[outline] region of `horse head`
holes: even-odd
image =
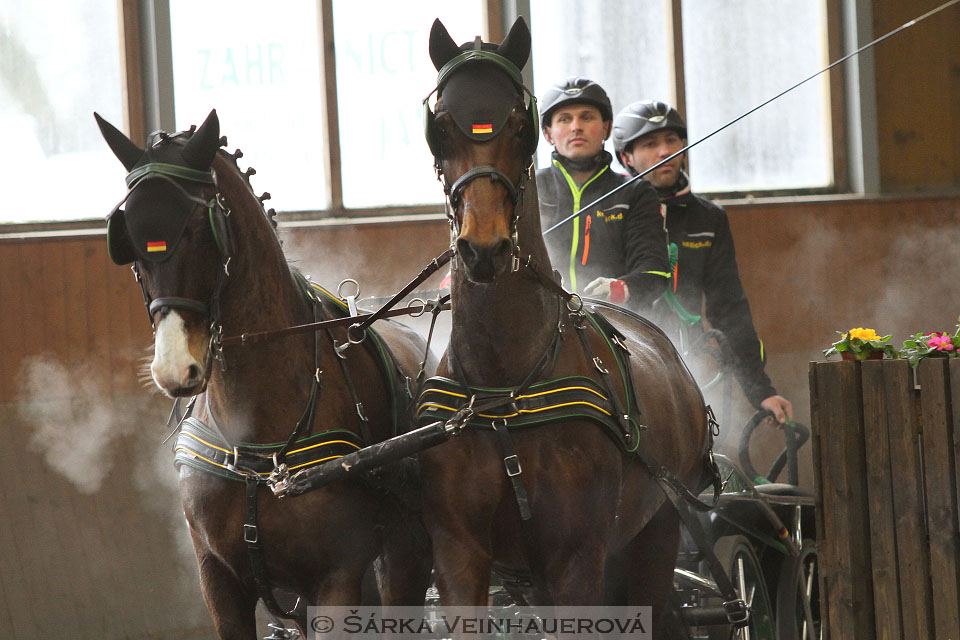
[[[536,101],[523,84],[520,72],[530,54],[530,33],[523,19],[518,19],[500,45],[476,41],[457,46],[439,19],[431,29],[429,49],[432,61],[439,72],[434,112],[424,100],[426,137],[451,205],[451,226],[458,254],[469,278],[476,282],[491,282],[509,268],[516,246],[517,224],[521,209],[524,187],[532,173],[532,156],[538,140]]]
[[[175,134],[155,133],[155,141],[143,150],[107,121],[95,114],[100,130],[111,149],[127,170],[128,194],[108,216],[108,246],[111,259],[118,265],[133,263],[133,269],[141,286],[155,332],[155,356],[150,368],[154,381],[165,393],[173,397],[196,395],[204,390],[211,372],[219,323],[219,298],[229,272],[230,248],[229,228],[211,167],[220,144],[219,121],[214,109],[199,128]]]

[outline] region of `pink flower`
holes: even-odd
[[[950,351],[955,349],[950,336],[946,334],[939,334],[933,333],[931,334],[927,334],[931,336],[926,342],[929,347],[934,348],[939,351]]]

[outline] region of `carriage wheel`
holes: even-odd
[[[787,556],[782,564],[777,592],[777,624],[779,640],[820,640],[822,636],[822,626],[820,612],[818,553],[816,545],[811,539],[802,541],[799,557]]]
[[[751,616],[749,624],[736,630],[731,637],[729,626],[711,628],[710,640],[726,640],[730,638],[738,640],[776,640],[771,603],[759,561],[748,539],[740,535],[722,537],[715,546],[714,550],[718,558],[726,570],[737,593],[751,609]]]

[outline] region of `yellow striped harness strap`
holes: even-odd
[[[627,452],[634,452],[639,440],[636,421],[630,420],[630,427],[635,432],[626,437],[616,414],[614,405],[598,382],[587,376],[568,376],[531,385],[511,403],[500,406],[488,413],[478,412],[465,426],[482,429],[492,429],[494,421],[504,421],[509,428],[527,427],[567,420],[587,420],[603,426],[619,445]],[[448,378],[434,377],[427,380],[417,402],[416,419],[418,425],[447,420],[470,400],[462,384]],[[480,404],[485,397],[509,395],[511,389],[471,388],[471,392],[476,392],[476,402]]]
[[[275,456],[286,443],[257,444],[240,443],[231,450],[226,443],[203,423],[195,418],[189,417],[184,421],[174,448],[176,468],[184,465],[228,479],[243,482],[254,475],[263,483],[276,465]],[[364,446],[359,435],[347,430],[329,430],[297,440],[283,460],[292,471],[311,467],[332,459],[339,458],[358,450]]]

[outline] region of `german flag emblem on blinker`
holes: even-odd
[[[158,242],[147,242],[147,246],[146,249],[148,253],[153,252],[165,252],[167,249],[167,245],[165,241]]]
[[[472,134],[488,134],[493,133],[493,124],[472,124]]]

